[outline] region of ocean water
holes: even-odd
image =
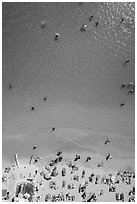
[[[121,89],[122,82],[135,82],[135,7],[134,3],[83,3],[81,6],[76,3],[8,3],[3,3],[2,36],[3,41],[2,50],[2,109],[3,141],[3,159],[11,159],[13,154],[18,152],[23,157],[28,156],[34,143],[38,144],[43,154],[50,152],[61,144],[65,146],[66,138],[55,136],[51,133],[51,127],[62,128],[88,129],[107,133],[114,133],[128,136],[134,140],[134,135],[135,129],[134,125],[135,119],[134,94],[129,94],[127,89]],[[54,40],[56,32],[60,34],[57,41]],[[121,102],[126,104],[122,109],[120,106]],[[86,31],[79,30],[84,25]],[[35,110],[31,111],[31,106],[35,106]],[[9,84],[13,87],[9,90]],[[47,101],[43,101],[44,97],[46,97]],[[124,62],[129,59],[129,63]],[[44,26],[41,25],[44,21]],[[93,17],[89,20],[92,15]]]

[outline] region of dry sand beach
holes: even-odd
[[[6,3],[2,4],[2,44],[2,137],[3,197],[3,201],[18,201],[19,199],[39,202],[46,201],[76,201],[97,202],[135,201],[135,94],[135,21],[135,3],[98,3],[86,2],[81,4],[77,2],[61,3]],[[29,197],[22,197],[21,191],[17,187],[21,183],[28,182],[32,190]],[[19,168],[15,165],[14,158],[15,153],[19,158]],[[63,158],[50,166],[51,161],[59,157]],[[34,154],[30,166],[29,161],[31,154]],[[80,154],[80,159],[74,161],[76,156]],[[61,156],[56,155],[58,151],[62,151]],[[62,176],[62,168],[67,172]],[[101,183],[104,176],[107,181]],[[84,169],[86,174],[81,177]],[[32,150],[35,144],[37,149]],[[91,158],[86,162],[87,157]],[[10,167],[10,170],[4,168]]]

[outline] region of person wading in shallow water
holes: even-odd
[[[9,85],[9,89],[12,89],[12,85],[10,83]]]
[[[60,156],[62,153],[62,151],[58,151],[57,154],[57,156]]]
[[[110,143],[110,141],[107,137],[107,139],[104,144],[107,145],[105,144]]]
[[[92,157],[88,156],[85,162],[89,162],[87,161],[91,160],[91,158]]]
[[[112,159],[112,157],[110,153],[106,156],[106,161],[110,159]]]

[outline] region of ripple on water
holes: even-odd
[[[122,4],[116,3],[102,3],[98,5],[98,7],[97,11],[94,15],[94,23],[93,21],[88,23],[88,27],[91,31],[92,37],[93,37],[97,40],[99,44],[101,44],[112,51],[115,56],[130,56],[133,54],[134,50],[135,25],[134,21],[135,15],[135,10],[134,12],[135,6],[133,2],[133,4],[127,3],[120,3]],[[98,22],[98,26],[95,26],[97,22]]]

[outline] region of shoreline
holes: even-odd
[[[108,169],[116,171],[122,169],[128,170],[131,169],[134,171],[135,171],[135,159],[133,158],[128,159],[114,158],[108,162],[105,161],[105,156],[101,155],[102,154],[92,152],[92,154],[90,151],[86,153],[78,152],[76,151],[75,153],[71,153],[65,152],[63,153],[64,157],[64,162],[69,161],[74,157],[74,155],[78,154],[82,154],[82,158],[83,158],[80,163],[82,165],[86,167],[86,164],[84,164],[84,157],[85,159],[87,155],[90,155],[92,157],[92,161],[91,165],[88,165],[88,168],[95,169],[93,168],[97,168],[97,165],[102,162],[106,163],[105,164],[105,167]],[[55,153],[51,153],[53,154],[49,154],[46,156],[42,156],[40,161],[38,165],[42,167],[43,166],[50,162],[55,156]],[[2,169],[3,169],[7,166],[11,166],[16,163],[13,162],[9,162],[7,159],[6,161],[3,157],[2,164]],[[25,163],[27,165],[29,163],[29,159],[31,158],[19,158],[19,160],[22,167]]]

